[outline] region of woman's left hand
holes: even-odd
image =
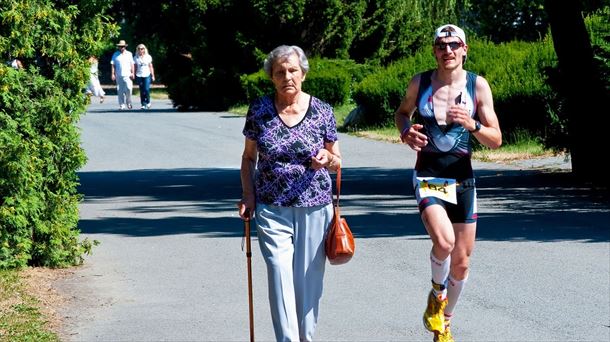
[[[317,155],[311,158],[311,166],[314,170],[318,170],[328,166],[330,163],[332,159],[332,153],[325,149],[321,149],[317,154]]]

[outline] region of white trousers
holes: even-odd
[[[317,322],[320,301],[323,290],[323,281],[326,259],[324,248],[324,240],[328,226],[333,216],[332,204],[314,207],[279,207],[257,203],[256,212],[256,220],[259,244],[267,267],[270,308],[275,334],[277,341],[312,341]]]
[[[121,106],[125,104],[130,105],[132,104],[131,98],[133,86],[133,82],[129,76],[119,77],[116,79],[117,87],[117,92],[119,104]]]

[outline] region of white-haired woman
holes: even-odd
[[[238,204],[240,217],[245,218],[246,212],[254,213],[261,251],[267,266],[270,307],[276,339],[280,341],[312,341],[317,322],[319,304],[322,294],[325,265],[324,237],[328,226],[333,217],[331,171],[335,171],[342,165],[335,120],[332,107],[319,99],[302,91],[301,85],[310,66],[302,48],[283,45],[274,49],[264,62],[264,69],[269,76],[275,88],[275,93],[255,100],[250,104],[244,129],[245,141],[241,167],[242,199]]]
[[[152,58],[144,44],[139,44],[136,48],[136,53],[134,57],[136,83],[138,84],[139,88],[141,104],[141,109],[149,109],[151,105],[150,102],[150,93],[151,83],[155,81],[155,77]]]

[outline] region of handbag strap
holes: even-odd
[[[336,197],[335,206],[339,207],[339,201],[341,189],[341,168],[339,167],[336,172],[337,173],[336,178],[336,186],[337,190]]]

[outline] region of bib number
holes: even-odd
[[[428,197],[432,196],[443,200],[453,204],[457,204],[456,185],[456,179],[428,177],[417,177],[417,190],[420,198]]]

